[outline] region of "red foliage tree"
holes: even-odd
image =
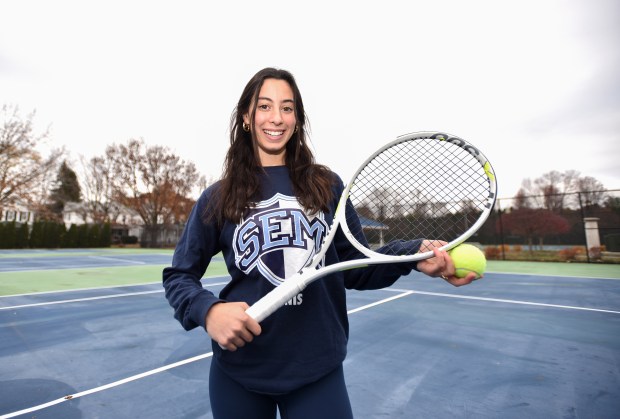
[[[549,210],[543,209],[520,208],[502,216],[502,225],[504,230],[511,234],[526,237],[530,252],[533,248],[534,241],[537,237],[542,248],[544,237],[555,234],[560,234],[568,232],[570,228],[568,221],[563,217]]]

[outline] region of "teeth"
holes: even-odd
[[[276,136],[282,135],[284,131],[275,131],[263,130],[267,135]]]

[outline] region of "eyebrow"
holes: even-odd
[[[274,101],[271,98],[267,97],[260,97],[260,96],[256,99],[259,100],[266,100],[272,102]],[[294,100],[292,99],[285,99],[281,102],[286,103],[291,102],[289,103],[294,103]]]

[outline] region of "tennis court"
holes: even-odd
[[[617,418],[620,411],[620,266],[612,265],[512,263],[491,262],[486,278],[467,287],[453,288],[442,281],[415,274],[400,280],[390,289],[349,293],[351,336],[345,371],[355,418]],[[202,331],[185,332],[173,318],[160,283],[161,268],[170,262],[171,251],[111,250],[0,252],[0,409],[0,418],[16,417],[31,418],[210,418],[208,375],[211,354],[209,337]],[[221,260],[216,260],[202,282],[216,293],[228,281]]]

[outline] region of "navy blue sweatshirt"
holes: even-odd
[[[168,301],[174,309],[174,316],[186,330],[205,326],[206,314],[213,304],[223,301],[234,302],[243,301],[251,305],[301,268],[309,261],[333,220],[333,214],[344,187],[339,177],[333,188],[334,198],[327,213],[307,214],[294,197],[288,170],[285,166],[265,167],[261,175],[261,201],[237,224],[226,222],[219,228],[215,222],[205,221],[205,208],[213,193],[217,193],[217,183],[204,191],[194,207],[174,253],[172,265],[163,270],[163,283]],[[229,376],[250,390],[272,394],[286,393],[319,379],[340,365],[345,358],[349,331],[345,289],[377,289],[392,285],[400,276],[410,273],[416,264],[401,263],[350,270],[329,275],[309,285],[306,289],[261,323],[262,333],[250,343],[234,352],[223,350],[213,341],[214,360]],[[213,256],[222,251],[231,279],[218,296],[203,287],[200,282]],[[363,257],[339,232],[325,254],[325,265]],[[416,253],[419,241],[390,243],[384,251],[394,254]]]

